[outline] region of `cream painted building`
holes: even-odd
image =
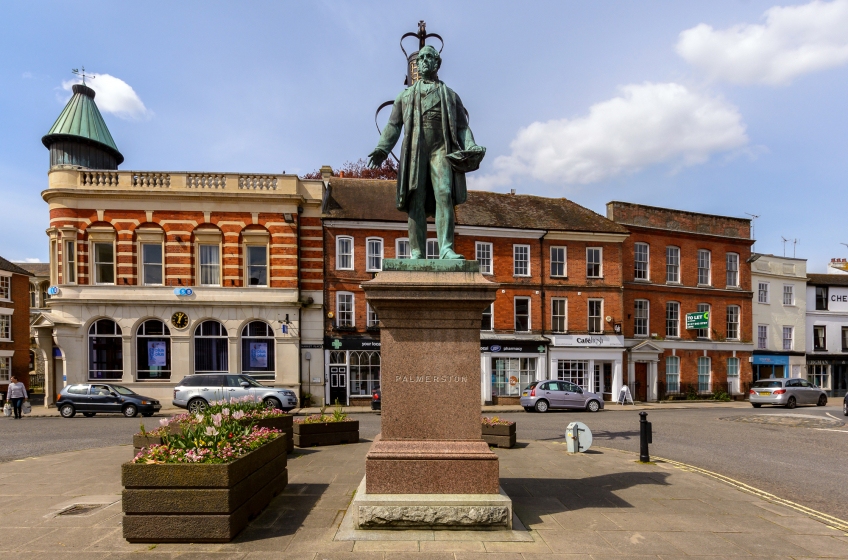
[[[753,295],[752,320],[754,349],[753,356],[753,380],[771,377],[806,377],[806,339],[807,284],[806,260],[755,253],[750,257]]]
[[[175,384],[187,374],[248,373],[267,385],[300,390],[301,385],[323,385],[303,377],[307,372],[323,371],[323,352],[312,349],[323,347],[323,247],[321,229],[322,182],[285,174],[264,174],[117,170],[122,159],[94,103],[94,92],[85,86],[75,86],[72,99],[43,142],[52,152],[47,189],[41,194],[49,206],[50,282],[48,309],[34,317],[32,327],[38,350],[45,359],[47,405],[64,384],[116,381],[169,406]]]

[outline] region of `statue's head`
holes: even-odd
[[[417,60],[419,72],[422,77],[426,79],[433,79],[435,78],[440,67],[441,61],[440,55],[436,49],[430,45],[426,45],[419,51]]]

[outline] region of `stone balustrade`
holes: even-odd
[[[293,194],[298,192],[298,176],[291,174],[255,174],[200,172],[175,172],[116,170],[91,170],[68,166],[55,166],[50,173],[50,188],[77,188],[110,190],[155,191],[159,192],[190,191],[243,192],[247,191],[283,194]]]

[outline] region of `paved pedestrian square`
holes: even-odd
[[[364,458],[371,443],[296,450],[289,458],[290,485],[234,542],[226,544],[132,544],[122,540],[119,466],[132,456],[131,446],[118,446],[48,455],[0,464],[0,553],[13,558],[183,558],[337,560],[352,559],[395,560],[469,560],[486,557],[495,560],[526,560],[596,558],[739,558],[743,557],[798,558],[827,557],[848,558],[848,535],[793,509],[767,501],[712,478],[663,462],[641,465],[634,454],[598,448],[579,455],[569,455],[561,443],[522,440],[516,448],[495,450],[500,458],[502,487],[514,501],[515,511],[528,536],[527,542],[518,542],[497,531],[374,531],[365,540],[337,540],[345,512],[364,474]],[[78,515],[56,515],[74,505],[80,506]]]

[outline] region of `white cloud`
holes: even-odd
[[[124,120],[134,120],[150,118],[153,114],[144,104],[131,86],[119,78],[106,74],[96,74],[95,80],[86,80],[86,84],[96,92],[96,102],[99,109],[103,112],[111,113]],[[71,91],[73,84],[82,83],[80,79],[67,81],[63,81],[62,88],[67,91]]]
[[[471,188],[486,189],[506,185],[521,177],[528,176],[548,183],[581,184],[595,183],[618,175],[635,172],[654,164],[667,163],[677,167],[705,163],[712,154],[734,150],[748,144],[745,126],[737,109],[720,98],[693,91],[682,85],[674,83],[646,83],[623,86],[620,96],[591,106],[588,116],[544,122],[536,122],[521,130],[511,144],[512,154],[496,158],[494,162],[495,174],[470,179]]]
[[[30,263],[41,263],[42,261],[38,258],[25,258],[25,262]]]
[[[681,33],[676,48],[678,54],[688,62],[702,70],[713,79],[742,84],[758,83],[772,85],[787,84],[798,76],[848,63],[848,0],[838,0],[823,2],[817,0],[808,4],[784,7],[772,7],[764,13],[765,24],[738,25],[719,31],[703,23]]]

